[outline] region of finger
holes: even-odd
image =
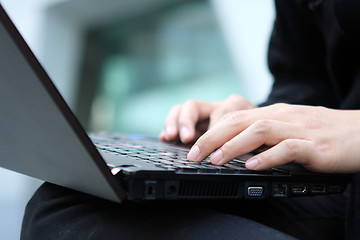
[[[213,104],[206,102],[194,100],[187,100],[182,107],[178,119],[178,126],[180,138],[183,143],[188,143],[194,140],[196,132],[196,124],[208,118],[213,108]]]
[[[165,131],[163,131],[159,134],[158,139],[161,141],[166,141],[165,135]]]
[[[200,161],[204,159],[211,153],[225,143],[234,137],[240,132],[242,131],[243,124],[238,124],[243,121],[239,115],[247,116],[243,114],[238,112],[232,112],[231,114],[227,114],[225,119],[220,122],[203,134],[196,142],[189,152],[187,156],[189,161]]]
[[[243,131],[256,121],[266,119],[281,120],[281,117],[285,117],[273,111],[274,107],[270,106],[269,107],[257,108],[246,110],[231,112],[227,114],[223,117],[211,128],[199,138],[191,149],[187,156],[189,161],[196,161],[198,162],[204,159],[211,153]]]
[[[179,115],[181,110],[182,105],[174,105],[176,106],[172,107],[167,117],[165,122],[164,133],[164,139],[167,141],[173,141],[177,139],[179,133],[178,126],[177,124]]]
[[[277,144],[285,139],[292,138],[298,138],[302,139],[306,136],[304,130],[296,125],[288,123],[275,120],[259,120],[239,134],[227,142],[222,146],[212,155],[210,159],[212,163],[218,165],[222,165],[230,161],[239,156],[253,151],[264,145],[272,146]]]
[[[286,139],[268,150],[261,153],[251,158],[246,162],[245,167],[251,170],[263,170],[282,165],[293,161],[298,163],[306,167],[310,166],[311,160],[318,156],[314,156],[314,145],[312,141],[301,139]]]
[[[230,161],[239,156],[253,151],[263,145],[273,146],[286,139],[291,138],[296,138],[303,139],[306,135],[305,130],[294,124],[289,123],[276,120],[261,120],[257,121],[242,132],[227,142],[218,149],[210,158],[212,163],[218,165],[222,165]]]
[[[211,113],[210,119],[209,128],[213,127],[225,114],[231,112],[241,110],[245,110],[255,108],[255,106],[245,98],[239,95],[234,94],[229,97],[224,101],[217,106],[215,110]]]

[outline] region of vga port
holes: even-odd
[[[247,189],[247,195],[250,197],[262,197],[264,193],[264,187],[260,186],[249,186]]]

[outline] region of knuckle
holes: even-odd
[[[178,124],[180,128],[182,126],[191,127],[195,126],[196,122],[193,121],[191,116],[187,114],[181,114],[177,120],[177,124]]]
[[[237,106],[237,109],[249,109],[254,107],[252,103],[246,98],[242,96],[237,94],[232,94],[228,99],[228,101],[232,103],[232,105]]]
[[[215,147],[215,142],[214,140],[208,132],[205,132],[201,137],[196,144],[197,145],[201,146],[201,149],[207,151],[213,147],[214,145]]]
[[[197,114],[198,110],[198,105],[196,100],[190,99],[191,100],[187,100],[182,106],[182,108],[178,117],[178,123],[180,126],[191,125],[196,124],[194,123],[193,122],[194,116]]]
[[[173,106],[173,109],[178,109],[182,107],[182,105],[181,104],[177,104]]]
[[[196,107],[198,102],[198,101],[194,99],[188,99],[190,100],[186,100],[184,104],[185,105],[192,108],[192,107]]]
[[[226,142],[221,148],[225,156],[226,155],[231,155],[231,154],[234,149],[234,144],[230,141],[228,142]]]
[[[303,106],[296,105],[284,104],[284,106],[282,108],[283,112],[285,112],[285,114],[294,114],[292,115],[306,114],[305,109]]]
[[[273,105],[272,104],[272,108],[271,110],[277,113],[284,114],[288,114],[292,111],[291,110],[294,106],[284,103],[277,103]]]
[[[259,162],[264,166],[266,166],[266,168],[272,167],[277,165],[276,164],[278,159],[278,157],[271,151],[269,151],[264,154],[263,158],[259,158]]]
[[[212,119],[217,118],[222,115],[222,111],[220,110],[214,110],[214,111],[210,113],[209,118]]]
[[[275,113],[279,115],[283,115],[286,117],[290,117],[290,119],[299,116],[303,116],[307,115],[306,108],[303,107],[303,106],[287,104],[285,103],[276,103],[278,104],[274,104],[271,110],[275,112]]]
[[[188,120],[184,118],[180,118],[178,121],[178,123],[179,127],[186,126],[190,125]]]
[[[329,109],[323,106],[314,106],[312,107],[315,111],[319,111],[323,112],[328,110]]]
[[[300,146],[299,142],[297,140],[293,139],[287,139],[283,141],[283,143],[287,152],[292,156],[294,156],[298,153]]]
[[[254,133],[258,135],[266,135],[271,130],[272,126],[272,121],[270,120],[257,120],[252,126],[254,130]]]
[[[209,117],[209,118],[212,122],[214,124],[218,122],[218,121],[222,119],[221,115],[222,116],[225,115],[221,112],[223,111],[215,111],[211,113]]]
[[[237,112],[230,112],[226,114],[222,117],[222,120],[225,121],[232,123],[236,123],[240,122],[245,121],[246,117],[246,116],[243,112],[239,111],[235,111]]]
[[[272,105],[274,107],[272,108],[278,109],[282,109],[287,107],[289,105],[285,103],[277,103]]]
[[[234,101],[241,101],[246,99],[242,96],[237,94],[233,94],[229,96],[228,99]]]
[[[171,106],[170,113],[170,114],[173,113],[177,112],[180,108],[181,110],[182,105],[181,104],[178,104],[174,105],[172,108]]]
[[[318,121],[315,119],[308,120],[306,119],[308,121],[303,121],[305,122],[301,124],[303,125],[299,125],[306,129],[310,129],[309,130],[320,128],[322,126],[322,122]]]
[[[210,118],[211,119],[222,120],[229,111],[226,109],[222,107],[220,108],[218,108],[211,112],[209,116]]]

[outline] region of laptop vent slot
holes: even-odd
[[[229,181],[196,181],[186,180],[180,182],[179,193],[179,198],[227,198],[227,199],[236,197],[238,193],[239,186],[239,182]]]

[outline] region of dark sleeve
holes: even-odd
[[[327,73],[325,62],[325,49],[321,33],[316,24],[315,16],[305,1],[300,0],[276,0],[276,18],[274,27],[269,46],[268,57],[269,68],[274,77],[274,83],[270,94],[267,101],[261,105],[267,105],[280,102],[298,104],[319,105],[336,108],[340,104]]]
[[[360,16],[359,12],[360,8],[360,1],[358,0],[334,0],[334,12],[338,20],[338,23],[346,36],[350,38],[356,39],[356,41],[360,41]]]

